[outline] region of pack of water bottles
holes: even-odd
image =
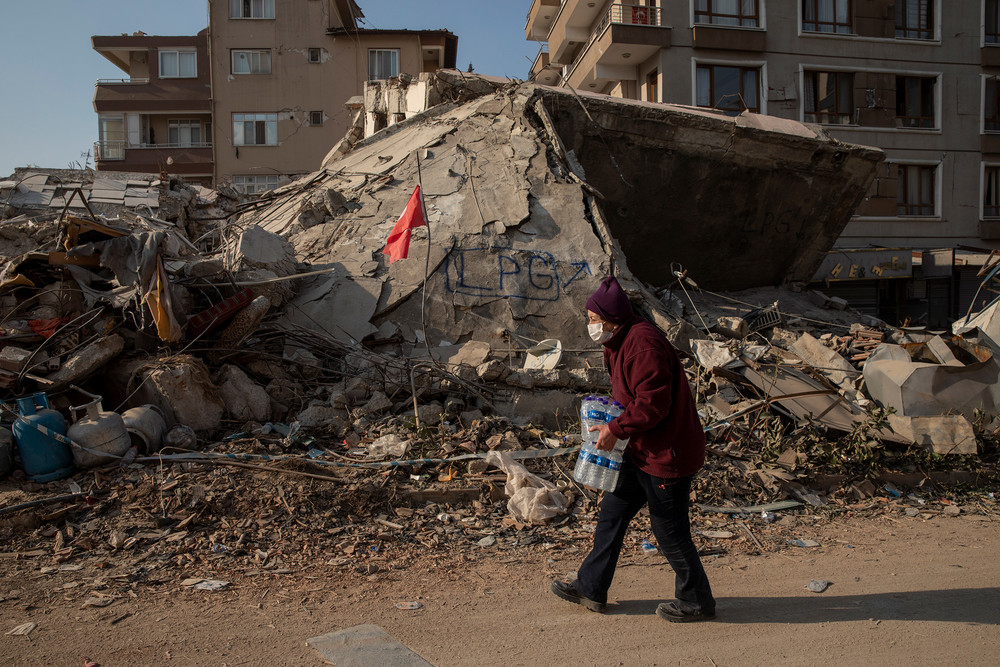
[[[586,396],[581,404],[581,434],[583,442],[573,474],[574,479],[585,486],[606,491],[614,490],[617,484],[623,458],[622,454],[629,440],[618,440],[612,451],[597,450],[596,445],[599,432],[588,430],[594,426],[600,426],[608,423],[620,415],[625,410],[621,404],[603,396]]]

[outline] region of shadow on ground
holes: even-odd
[[[859,595],[832,595],[828,592],[809,596],[783,597],[717,597],[717,617],[715,622],[739,624],[778,623],[813,623],[875,620],[926,621],[1000,625],[1000,588],[984,588],[954,589],[925,591],[876,593]],[[608,607],[608,614],[642,615],[655,613],[656,606],[664,600],[622,600]]]

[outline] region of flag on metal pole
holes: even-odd
[[[398,260],[407,258],[409,248],[412,229],[426,225],[421,189],[417,184],[403,213],[399,218],[389,235],[383,253],[390,255],[390,264]]]

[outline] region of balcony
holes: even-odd
[[[96,85],[100,86],[105,85],[143,85],[151,83],[149,78],[130,78],[128,79],[98,79]]]
[[[525,29],[526,39],[530,41],[546,41],[552,24],[560,9],[560,0],[533,0],[527,18]]]
[[[94,101],[95,110],[100,113],[126,111],[136,112],[173,111],[196,112],[210,112],[211,106],[210,95],[204,81],[197,78],[171,79],[128,78],[130,79],[101,79],[96,82]]]
[[[543,85],[558,85],[561,79],[561,67],[551,64],[547,47],[543,44],[531,66],[530,72],[533,81]]]
[[[671,44],[671,28],[661,24],[660,8],[644,7],[616,4],[611,6],[599,22],[572,65],[567,84],[575,88],[599,88],[610,82],[637,79],[636,66]]]
[[[94,155],[98,171],[120,171],[142,173],[158,173],[162,171],[180,175],[210,175],[213,170],[213,149],[210,143],[193,143],[189,145],[171,144],[130,144],[124,140],[103,140],[94,143]]]

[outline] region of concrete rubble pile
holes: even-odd
[[[777,119],[617,100],[522,83],[443,72],[370,85],[355,126],[315,173],[256,198],[195,187],[164,175],[148,182],[158,201],[94,211],[80,184],[57,215],[30,197],[7,197],[0,226],[2,336],[0,375],[5,422],[25,417],[24,399],[39,396],[65,418],[82,406],[101,416],[144,409],[159,423],[153,436],[132,425],[121,449],[96,452],[67,435],[79,471],[38,475],[17,468],[14,445],[1,450],[0,512],[21,518],[0,525],[25,551],[52,537],[58,562],[93,552],[152,556],[178,568],[206,564],[202,548],[264,571],[329,550],[365,574],[378,570],[377,548],[437,548],[469,539],[481,548],[567,545],[579,538],[596,496],[569,477],[579,439],[579,397],[610,391],[600,352],[586,336],[584,302],[605,275],[616,274],[639,309],[660,327],[681,353],[709,437],[711,458],[693,493],[704,510],[720,514],[811,506],[849,507],[902,487],[976,481],[995,472],[998,373],[991,313],[970,317],[954,335],[893,328],[803,287],[862,197],[882,154],[834,141],[814,127]],[[423,192],[429,225],[415,228],[408,258],[390,264],[381,249],[418,182]],[[59,510],[24,514],[21,505],[68,490],[71,496]],[[311,546],[296,553],[281,544],[290,521]],[[308,524],[325,527],[320,539],[307,538]],[[239,478],[238,467],[263,474]]]

